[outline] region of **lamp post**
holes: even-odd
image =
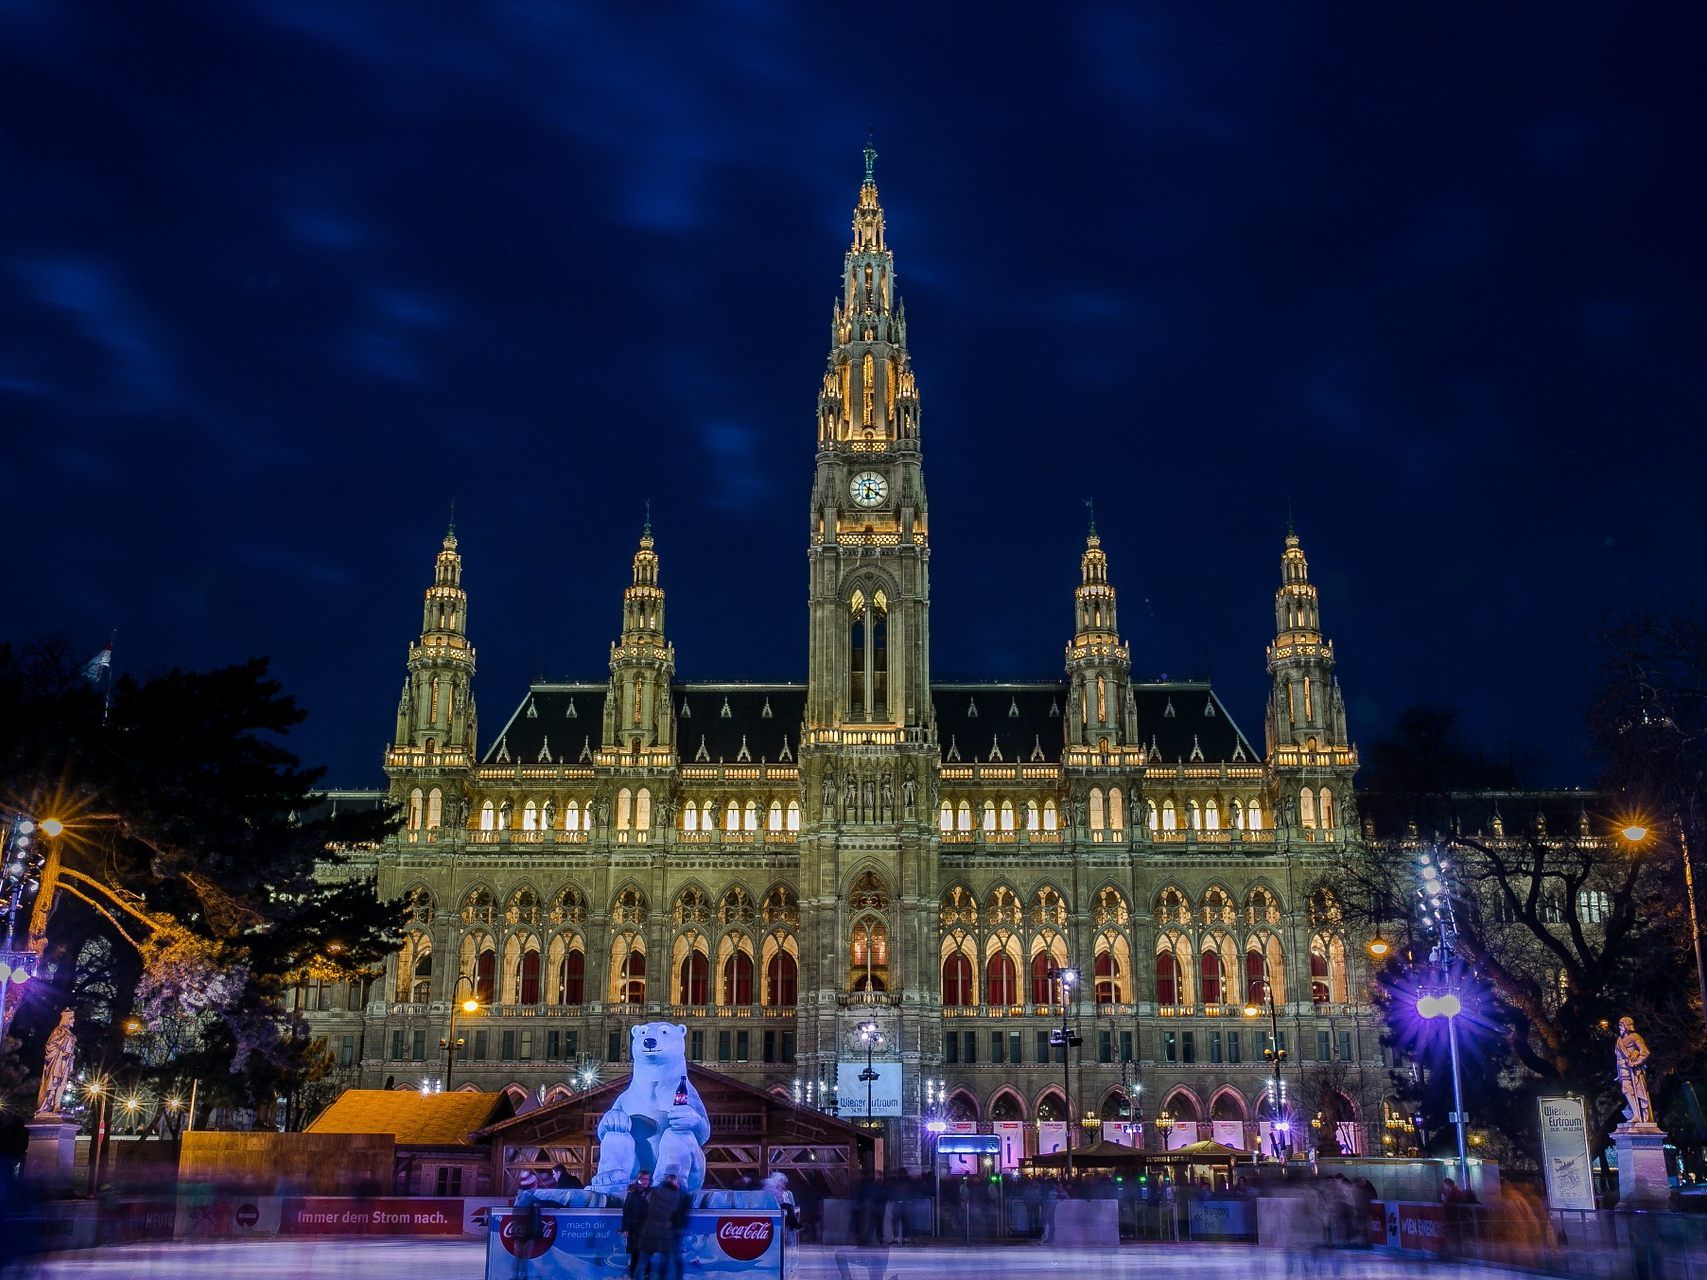
[[[1693,950],[1702,1005],[1704,1022],[1707,1022],[1707,966],[1704,967],[1702,937],[1698,919],[1691,853],[1681,815],[1673,818],[1683,868]],[[1633,820],[1620,828],[1620,836],[1634,848],[1643,845],[1652,833],[1644,822]]]
[[[463,982],[469,984],[469,997],[460,1001],[460,1008],[464,1013],[471,1014],[478,1012],[480,1006],[476,996],[476,983],[472,976],[462,973],[457,979],[451,1002],[446,1036],[441,1039],[441,1047],[446,1053],[446,1067],[444,1081],[444,1091],[450,1091],[454,1055],[465,1043],[455,1032],[457,1011]]]
[[[1284,1115],[1282,1065],[1287,1057],[1287,1052],[1279,1043],[1278,1011],[1272,995],[1272,986],[1265,976],[1263,987],[1264,997],[1271,1024],[1271,1037],[1269,1046],[1264,1050],[1265,1059],[1272,1065],[1271,1101],[1272,1129],[1271,1142],[1277,1158],[1284,1159],[1290,1157],[1290,1125]],[[1247,1018],[1261,1017],[1262,1008],[1250,1002],[1242,1010]]]
[[[873,1088],[878,1076],[873,1064],[874,1050],[884,1040],[880,1028],[875,1021],[866,1021],[859,1026],[858,1033],[867,1053],[867,1064],[857,1078],[866,1085],[867,1101],[867,1109],[865,1115],[869,1127],[874,1120],[873,1113]]]
[[[7,1006],[10,986],[14,983],[21,986],[35,975],[37,955],[34,947],[15,952],[16,922],[25,894],[39,889],[40,872],[48,857],[35,844],[39,835],[52,840],[64,829],[57,819],[48,819],[38,824],[30,817],[18,814],[9,824],[0,848],[3,853],[3,868],[0,872],[0,891],[5,919],[4,947],[0,949],[0,1043],[3,1043],[9,1019]]]
[[[1061,1013],[1061,1027],[1050,1033],[1050,1046],[1060,1048],[1062,1055],[1064,1115],[1066,1122],[1065,1171],[1070,1178],[1073,1172],[1073,1111],[1071,1097],[1071,1066],[1069,1049],[1082,1043],[1082,1037],[1069,1029],[1068,1014],[1071,991],[1079,977],[1075,968],[1052,965],[1047,971],[1047,978],[1058,985]]]
[[[104,1151],[107,1128],[107,1105],[110,1092],[110,1081],[103,1077],[96,1077],[85,1086],[85,1094],[92,1093],[98,1098],[98,1118],[94,1136],[90,1180],[88,1192],[91,1198],[98,1194],[101,1165]]]
[[[1421,991],[1416,1002],[1417,1013],[1426,1020],[1442,1016],[1447,1022],[1454,1108],[1451,1118],[1455,1128],[1461,1188],[1468,1188],[1468,1166],[1466,1132],[1467,1118],[1463,1103],[1460,1060],[1456,1020],[1463,1007],[1450,975],[1452,951],[1456,938],[1456,928],[1450,889],[1446,878],[1451,866],[1443,859],[1424,851],[1418,855],[1420,885],[1418,891],[1425,924],[1432,923],[1438,931],[1439,943],[1433,958],[1438,961],[1439,981],[1438,991]]]

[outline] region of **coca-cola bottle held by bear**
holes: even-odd
[[[687,1080],[684,1074],[680,1080],[674,1096],[674,1105],[679,1106],[687,1105],[689,1100]]]

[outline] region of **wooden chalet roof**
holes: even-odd
[[[508,1115],[513,1108],[508,1094],[460,1091],[425,1095],[416,1090],[348,1089],[311,1122],[306,1132],[330,1134],[389,1134],[398,1146],[470,1146],[481,1129]]]
[[[871,1145],[873,1135],[834,1117],[751,1086],[696,1063],[688,1063],[688,1075],[706,1107],[712,1123],[712,1143],[737,1138],[773,1143],[794,1142],[845,1145]],[[473,1139],[523,1143],[550,1143],[554,1137],[591,1134],[600,1118],[629,1083],[626,1075],[570,1097],[492,1122],[470,1134]]]

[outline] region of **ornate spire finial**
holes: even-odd
[[[1097,531],[1094,510],[1094,498],[1087,497],[1084,501],[1088,516],[1088,535],[1092,537],[1096,537]]]
[[[1296,537],[1296,533],[1294,521],[1292,501],[1289,496],[1287,504],[1287,537]]]
[[[450,502],[449,517],[447,529],[447,536],[454,537],[456,528],[455,509],[455,501],[453,498]]]
[[[645,513],[643,525],[643,536],[647,537],[651,537],[650,510],[650,500],[649,498],[644,501],[644,507]]]
[[[864,177],[864,184],[874,185],[874,163],[878,154],[874,145],[874,127],[869,127],[868,132],[868,140],[863,152],[865,168]]]

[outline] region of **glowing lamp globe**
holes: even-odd
[[[1419,1016],[1426,1019],[1431,1019],[1441,1016],[1440,999],[1431,995],[1423,995],[1418,998],[1416,1005],[1416,1010]]]
[[[478,1012],[480,1006],[477,1000],[470,998],[463,1001],[461,1007],[464,1012],[471,1014]]]
[[[1440,1016],[1448,1018],[1456,1017],[1460,1012],[1462,1007],[1460,999],[1455,994],[1447,993],[1440,997],[1438,1003]]]
[[[1648,831],[1645,826],[1634,823],[1623,828],[1622,833],[1625,839],[1633,843],[1638,843],[1646,838]]]
[[[64,824],[59,820],[52,817],[43,821],[40,825],[41,831],[50,838],[59,836],[64,831]]]

